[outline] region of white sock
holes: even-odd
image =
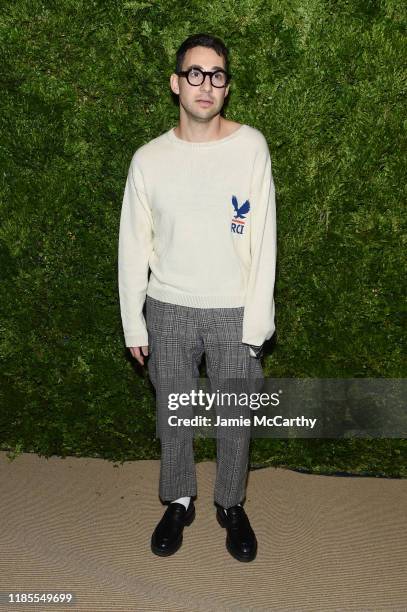
[[[189,503],[191,498],[189,497],[182,497],[172,501],[171,503],[176,503],[174,502],[180,503],[184,505],[186,509],[188,509]]]
[[[223,508],[223,509],[227,515],[228,512],[228,509]],[[242,506],[242,504],[240,503],[236,504],[239,506]]]

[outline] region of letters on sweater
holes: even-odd
[[[270,154],[266,139],[257,128],[244,124],[227,137],[207,142],[188,142],[177,137],[173,128],[138,148],[132,157],[125,186],[121,212],[118,251],[118,277],[121,314],[126,346],[148,346],[148,335],[143,310],[146,294],[158,300],[181,305],[205,308],[244,307],[243,332],[241,342],[260,347],[275,331],[274,289],[276,260],[276,206]]]

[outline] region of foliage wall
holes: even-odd
[[[159,441],[155,438],[154,393],[146,372],[132,359],[123,342],[117,286],[117,244],[121,203],[128,166],[135,149],[177,124],[179,111],[170,93],[169,78],[175,67],[175,50],[188,35],[204,31],[220,36],[230,49],[233,80],[224,116],[260,129],[269,143],[277,194],[278,236],[278,264],[276,288],[277,334],[263,361],[266,377],[403,377],[401,330],[405,234],[402,215],[405,142],[405,85],[404,56],[405,14],[399,0],[215,0],[210,2],[66,0],[50,1],[17,0],[1,3],[1,140],[0,144],[1,192],[0,266],[1,448],[50,454],[96,455],[120,459],[159,458]],[[252,462],[308,468],[405,475],[406,449],[404,440],[253,440]],[[197,441],[196,460],[215,457],[213,439]]]

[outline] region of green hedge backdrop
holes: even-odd
[[[398,0],[255,0],[198,2],[154,1],[17,0],[1,3],[1,226],[0,243],[1,283],[1,373],[0,448],[18,452],[99,456],[118,461],[160,457],[160,445],[155,436],[155,398],[146,370],[138,366],[125,348],[121,325],[117,284],[117,245],[121,204],[129,162],[136,148],[177,124],[179,111],[170,93],[169,77],[175,68],[175,50],[188,35],[204,31],[220,36],[230,49],[233,79],[225,117],[260,128],[269,143],[277,195],[278,235],[278,264],[276,288],[277,335],[263,362],[266,377],[403,377],[402,329],[405,234],[402,212],[405,178],[405,43],[406,23],[403,3]],[[407,476],[406,440],[257,440],[252,441],[251,464],[285,465],[322,472],[339,470],[390,476]],[[214,439],[196,440],[196,461],[215,458]]]

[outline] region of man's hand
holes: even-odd
[[[143,355],[148,357],[148,344],[147,346],[139,347],[130,347],[130,351],[133,357],[143,366],[144,364],[144,360]]]

